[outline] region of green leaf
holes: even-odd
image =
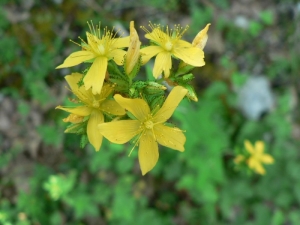
[[[272,25],[274,22],[274,15],[273,11],[269,10],[265,10],[265,11],[260,12],[260,18],[264,24],[265,23],[267,25]]]
[[[262,31],[263,27],[261,24],[261,23],[255,21],[251,21],[249,25],[249,30],[250,34],[254,37],[257,37],[260,33]]]
[[[285,220],[285,215],[280,209],[276,209],[276,210],[272,217],[272,220],[271,224],[274,225],[280,225],[284,224]]]
[[[62,141],[63,136],[57,131],[57,127],[51,125],[47,125],[41,125],[37,127],[37,130],[40,135],[41,136],[44,143],[48,145],[50,145],[59,146]]]

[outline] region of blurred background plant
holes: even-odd
[[[201,224],[272,225],[299,224],[300,218],[300,125],[299,100],[300,92],[300,39],[300,5],[298,1],[256,0],[228,1],[166,0],[145,1],[121,0],[103,1],[99,0],[71,1],[56,0],[48,1],[14,1],[2,0],[0,4],[0,186],[0,225],[47,225],[68,224],[72,225],[127,224],[173,224],[182,225]],[[67,114],[53,109],[59,104],[65,103],[69,96],[63,76],[77,69],[54,70],[67,56],[78,48],[69,41],[85,34],[88,20],[99,21],[104,25],[114,26],[128,32],[129,21],[134,20],[137,28],[141,25],[147,26],[149,20],[156,23],[190,25],[187,35],[190,41],[207,23],[211,23],[207,45],[205,49],[206,65],[194,70],[199,103],[183,101],[172,120],[187,132],[186,152],[180,154],[161,148],[160,160],[154,169],[144,177],[140,173],[136,151],[129,157],[130,146],[115,145],[106,141],[100,152],[95,152],[91,146],[80,150],[78,137],[63,133],[65,126],[62,120]],[[243,144],[246,139],[253,143],[258,140],[264,141],[266,148],[265,152],[273,156],[275,164],[266,166],[266,176],[248,173],[246,169],[237,169],[232,160],[243,150]],[[137,29],[144,42],[143,32]]]

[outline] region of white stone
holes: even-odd
[[[254,120],[258,120],[263,113],[268,112],[273,108],[275,103],[273,95],[271,90],[269,81],[265,77],[259,76],[252,76],[254,77],[249,77],[247,81],[243,87],[238,91],[238,106],[244,115],[248,118]]]

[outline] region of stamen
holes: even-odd
[[[134,149],[137,145],[139,143],[140,139],[144,133],[143,131],[138,138],[135,142],[135,143],[128,156],[129,157]]]
[[[70,39],[68,40],[75,44],[79,46],[80,47],[82,47],[82,45]],[[79,36],[79,38],[80,38],[80,37]]]

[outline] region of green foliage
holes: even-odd
[[[141,3],[142,3],[149,7],[150,6],[155,7],[155,8],[163,10],[163,11],[176,10],[176,9],[178,6],[176,0],[164,0],[163,2],[159,0],[155,0],[150,2],[145,0],[141,1]]]
[[[39,133],[45,144],[50,145],[58,146],[62,141],[63,136],[57,131],[57,127],[56,126],[52,126],[48,124],[46,125],[42,125],[37,128],[37,130]]]
[[[192,19],[193,23],[191,25],[191,29],[196,33],[197,31],[198,33],[200,29],[203,29],[206,24],[211,22],[213,14],[213,12],[212,8],[206,7],[201,8],[195,5],[196,3],[193,1],[191,1],[190,6],[191,7]]]
[[[61,175],[52,175],[47,179],[49,180],[44,183],[44,188],[49,194],[52,200],[57,200],[61,198],[62,198],[72,190],[75,183],[76,173],[71,171],[69,175],[65,176]]]
[[[268,10],[264,11],[262,11],[260,15],[260,18],[264,24],[268,25],[272,25],[274,22],[274,15],[272,11]]]
[[[216,0],[203,4],[198,1],[191,0],[183,6],[192,20],[190,32],[191,38],[209,22],[213,23],[208,34],[219,33],[225,51],[213,56],[205,51],[206,66],[194,73],[197,86],[196,90],[189,90],[191,95],[197,93],[198,103],[183,101],[172,119],[172,124],[181,127],[185,132],[187,139],[183,153],[160,147],[160,158],[155,168],[143,178],[139,172],[137,146],[128,158],[128,155],[134,144],[118,145],[104,140],[100,152],[95,152],[90,146],[86,135],[63,134],[62,113],[52,109],[61,101],[60,95],[63,77],[53,69],[62,59],[57,55],[66,55],[72,50],[67,48],[65,30],[76,30],[66,38],[73,37],[83,30],[87,20],[95,18],[108,21],[114,21],[117,14],[129,18],[139,13],[126,3],[118,4],[101,1],[107,10],[101,11],[95,4],[93,10],[73,1],[65,1],[61,3],[33,3],[34,7],[27,12],[31,16],[27,20],[13,23],[9,21],[5,10],[14,6],[14,2],[6,1],[0,2],[0,65],[0,105],[3,96],[8,97],[15,103],[11,117],[12,121],[7,132],[0,131],[0,225],[27,225],[31,224],[54,225],[60,224],[73,225],[106,224],[119,225],[136,224],[159,225],[180,224],[231,225],[281,225],[286,224],[297,225],[300,220],[300,198],[299,131],[299,105],[295,105],[299,96],[299,55],[296,43],[291,41],[297,36],[296,23],[290,23],[290,17],[268,10],[259,12],[258,18],[249,18],[249,26],[244,28],[236,26],[233,18],[227,18],[234,2]],[[271,81],[276,100],[275,108],[257,121],[247,120],[236,108],[236,94],[233,90],[242,86],[250,75],[258,69]],[[261,176],[247,172],[246,168],[237,168],[233,162],[236,152],[242,149],[245,138],[252,141],[263,140],[266,144],[266,152],[275,158],[275,164],[266,166],[267,175]],[[41,140],[36,156],[23,146],[23,138],[13,136],[13,127],[18,125],[23,132],[32,108],[42,107],[43,122],[35,127]],[[109,64],[112,81],[118,80],[118,90],[122,92],[132,85],[134,95],[138,95],[140,87],[146,89],[153,92],[151,66],[146,66],[147,83],[131,85],[125,75]],[[168,11],[168,20],[179,14],[180,1],[157,1],[147,1],[151,15],[159,15]],[[191,88],[189,73],[192,68],[184,67],[173,74],[181,78],[176,81]],[[265,39],[276,37],[280,40],[282,52],[269,52],[275,45],[268,46]],[[164,99],[154,98],[147,100],[155,105]],[[30,6],[21,5],[16,8],[21,11]],[[35,31],[35,21],[42,21]],[[55,16],[49,23],[49,13]],[[28,31],[33,31],[32,36],[28,36]],[[41,13],[44,7],[48,13]],[[207,78],[207,84],[200,83]],[[1,107],[1,113],[6,111]],[[221,78],[217,76],[221,72]]]
[[[226,0],[213,0],[212,2],[219,7],[225,9],[229,8],[229,2]]]
[[[236,72],[231,75],[232,82],[235,87],[241,88],[245,83],[248,77],[247,74],[242,74],[238,72]]]
[[[263,27],[260,22],[255,21],[251,21],[249,25],[249,32],[251,36],[256,37],[260,34],[263,28]]]

